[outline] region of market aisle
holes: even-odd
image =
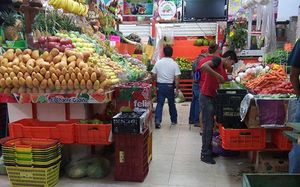
[[[170,128],[170,122],[166,103],[164,110],[164,115],[162,129],[154,130],[153,139],[153,159],[150,166],[149,174],[143,183],[118,182],[113,180],[113,174],[102,180],[85,179],[73,180],[66,178],[61,178],[57,187],[115,187],[128,186],[147,187],[219,187],[238,187],[242,186],[241,179],[241,171],[249,171],[249,164],[247,158],[223,158],[221,157],[216,159],[217,163],[216,165],[209,165],[201,162],[200,158],[201,138],[199,134],[199,128],[192,127],[191,131],[187,123],[189,107],[189,103],[176,104],[177,106],[179,116],[178,120],[179,124]],[[0,181],[1,187],[9,186],[8,179],[4,176],[0,176]]]

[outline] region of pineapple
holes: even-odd
[[[17,27],[15,26],[17,22],[17,17],[15,13],[13,12],[3,12],[1,13],[1,17],[4,21],[3,24],[5,39],[10,41],[14,41],[19,39],[19,27]]]

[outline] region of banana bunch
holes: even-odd
[[[86,2],[86,0],[74,0],[77,2],[85,4]]]
[[[87,16],[89,8],[88,5],[85,5],[81,3],[77,2],[74,0],[50,0],[49,3],[50,6],[51,4],[54,8],[58,9],[60,8],[68,12],[73,13],[77,15],[83,16]],[[80,1],[84,1],[82,0],[77,0]]]

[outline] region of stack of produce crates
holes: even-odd
[[[57,140],[45,139],[19,138],[8,138],[2,142],[3,155],[4,161],[8,176],[12,186],[44,186],[51,187],[56,185],[58,181],[59,177],[59,173],[61,156],[61,148],[60,144]]]

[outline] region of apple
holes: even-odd
[[[63,38],[65,39],[61,39],[60,42],[63,46],[64,45],[72,44],[72,40],[68,38]]]
[[[58,48],[59,47],[56,47],[60,45],[56,42],[48,42],[48,44],[46,45],[49,50],[50,48],[50,50],[54,48]]]
[[[39,38],[38,41],[39,44],[45,44],[47,40],[45,36],[44,38],[43,36]]]

